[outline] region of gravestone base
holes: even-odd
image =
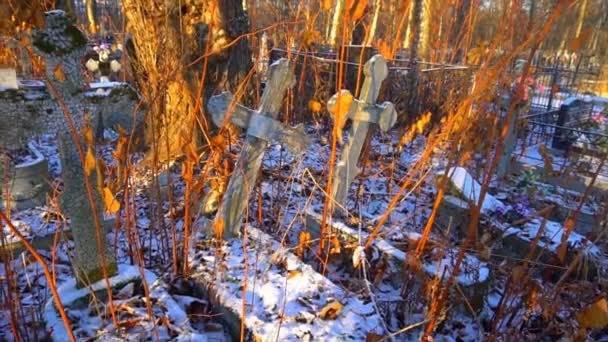
[[[490,271],[487,264],[470,255],[466,255],[460,273],[456,277],[456,281],[461,288],[467,300],[476,312],[483,308],[483,300],[488,291],[490,276]],[[391,283],[399,288],[405,281],[403,270],[408,260],[408,252],[403,251],[384,239],[376,237],[372,245],[394,262],[398,271],[391,275]],[[452,263],[455,259],[457,249],[449,249],[447,255],[440,261],[423,261],[421,265],[426,277],[415,276],[423,284],[430,279],[435,279],[442,276],[445,267],[444,281],[450,276]],[[327,229],[332,229],[332,233],[336,234],[342,242],[357,243],[359,232],[338,221],[327,219]],[[320,234],[320,224],[322,216],[308,208],[306,215],[306,221],[307,227],[313,239],[318,238]],[[408,244],[416,244],[422,235],[416,233],[407,233]],[[470,310],[461,304],[457,309],[466,314],[470,314]],[[366,241],[369,235],[365,232],[361,232],[361,240]],[[352,254],[348,254],[344,259],[352,264]]]
[[[49,183],[48,162],[40,152],[32,144],[28,144],[28,148],[35,157],[35,160],[17,165],[9,165],[8,176],[8,186],[9,196],[2,196],[2,207],[20,211],[38,206],[44,205],[46,201],[46,196],[51,190]],[[0,158],[0,177],[4,178],[5,174],[4,165],[4,158]],[[2,181],[2,192],[6,191],[6,184]]]
[[[488,193],[481,208],[481,217],[487,224],[479,224],[479,230],[485,229],[502,240],[502,247],[497,250],[497,254],[521,259],[526,257],[532,245],[539,230],[541,222],[539,218],[535,218],[519,226],[512,226],[508,223],[500,222],[491,216],[492,211],[499,206],[508,207]],[[587,268],[574,275],[586,279],[591,279],[595,277],[598,266],[598,257],[600,253],[599,248],[574,230],[570,235],[568,241],[569,247],[566,256],[566,264],[571,263],[575,258],[579,248],[584,248],[583,258],[586,262]],[[532,260],[540,255],[540,261],[553,266],[558,259],[556,254],[561,241],[561,237],[565,229],[560,223],[547,220],[544,233],[541,237]],[[445,205],[442,203],[438,215],[441,223],[449,222],[449,217],[458,218],[461,226],[468,230],[470,223],[470,212],[467,202],[461,199],[454,200],[452,196],[445,196],[449,198]],[[460,197],[469,200],[475,200],[479,194],[480,185],[463,168],[459,168],[455,183],[453,176],[450,186],[451,191],[459,190]]]
[[[101,280],[88,287],[82,288],[78,287],[75,279],[71,279],[59,286],[57,290],[61,301],[66,311],[78,311],[88,308],[94,301],[100,301],[104,304],[107,300],[107,289],[105,280]],[[150,289],[150,298],[168,309],[166,315],[177,328],[188,324],[188,317],[186,313],[182,311],[178,304],[162,287],[162,281],[158,281],[157,275],[146,269],[143,269],[145,280]],[[59,342],[68,341],[69,337],[67,331],[56,307],[52,297],[46,304],[44,309],[43,316],[47,330],[50,334],[51,340]],[[117,275],[109,278],[110,285],[112,289],[113,296],[131,284],[141,284],[143,280],[140,268],[135,266],[121,264],[116,267],[118,271]],[[68,317],[72,316],[68,313]]]
[[[201,291],[216,307],[235,340],[239,340],[241,329],[241,319],[245,308],[245,331],[246,340],[264,341],[299,341],[303,340],[326,341],[348,340],[364,342],[370,333],[382,334],[382,319],[373,307],[372,303],[365,303],[318,273],[309,265],[303,262],[270,236],[255,228],[247,227],[247,241],[233,239],[225,241],[209,240],[200,240],[195,244],[196,248],[190,253],[190,264],[195,266],[192,271]],[[343,306],[334,319],[324,319],[320,314],[323,308],[337,300]],[[247,273],[247,283],[244,291],[244,277]],[[243,243],[248,247],[243,253]]]

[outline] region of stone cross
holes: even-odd
[[[361,89],[360,98],[352,101],[346,115],[338,119],[335,123],[340,129],[344,126],[346,119],[350,119],[352,123],[347,142],[343,149],[340,160],[337,164],[332,181],[332,190],[331,195],[338,204],[345,205],[348,191],[352,182],[360,171],[357,166],[364,142],[371,124],[377,124],[382,131],[386,132],[396,123],[397,115],[392,102],[376,103],[382,83],[388,75],[387,61],[380,55],[376,55],[367,61],[364,67],[365,80]],[[353,97],[348,90],[342,90],[340,94],[335,94],[328,102],[328,111],[333,112],[337,111],[338,97],[346,96]],[[347,108],[340,108],[341,113]]]
[[[70,133],[70,128],[66,119],[61,119],[52,130],[58,134],[64,188],[61,198],[62,209],[70,220],[70,225],[75,245],[75,259],[74,266],[79,284],[83,285],[93,283],[103,278],[101,253],[99,249],[93,210],[97,212],[100,226],[104,224],[101,196],[97,190],[95,172],[90,172],[89,179],[92,187],[96,208],[90,206],[85,185],[85,174],[78,152],[77,145]],[[84,124],[84,116],[83,109],[74,104],[80,101],[67,101],[73,96],[82,96],[82,78],[81,61],[85,53],[86,37],[66,16],[63,11],[56,10],[45,13],[45,28],[33,32],[33,44],[36,51],[45,58],[46,72],[49,79],[66,105],[80,135]],[[106,240],[106,231],[102,226],[101,232],[102,246],[104,250],[106,270],[111,277],[116,271],[116,262]],[[86,145],[81,137],[80,143],[86,153]]]
[[[230,115],[232,123],[247,130],[245,142],[226,190],[222,204],[216,216],[216,223],[221,220],[225,237],[231,237],[240,235],[240,230],[245,214],[248,201],[262,163],[263,155],[271,142],[277,142],[283,144],[293,153],[300,153],[305,149],[310,140],[305,136],[302,126],[295,128],[288,127],[276,120],[287,89],[293,86],[295,79],[289,60],[283,58],[272,64],[269,71],[268,81],[264,90],[259,109],[254,110],[238,105],[231,106],[232,95],[225,93],[213,97],[209,100],[208,109],[216,125],[222,126],[226,116]],[[230,113],[227,109],[233,109]]]

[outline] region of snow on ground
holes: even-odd
[[[308,133],[314,137],[308,152],[296,159],[278,145],[272,145],[265,156],[259,187],[251,197],[249,223],[260,228],[250,235],[247,253],[243,254],[241,240],[232,241],[219,248],[198,246],[193,265],[199,276],[221,281],[225,302],[241,313],[244,257],[248,257],[247,301],[253,302],[248,308],[247,323],[270,337],[279,327],[268,322],[275,322],[280,315],[292,319],[284,320],[278,333],[282,336],[288,332],[315,336],[346,331],[351,334],[362,334],[365,329],[381,329],[381,318],[391,331],[425,320],[427,292],[413,290],[404,296],[402,284],[393,284],[390,278],[404,272],[402,268],[389,266],[390,271],[381,272],[384,253],[405,257],[410,242],[418,240],[431,211],[436,192],[433,182],[445,165],[441,158],[433,158],[427,181],[414,191],[400,198],[380,232],[375,251],[380,251],[369,258],[369,291],[361,272],[332,261],[324,278],[318,278],[318,263],[311,247],[301,260],[287,252],[278,253],[286,262],[277,264],[271,260],[275,251],[293,251],[299,240],[299,233],[307,229],[304,214],[309,208],[321,213],[324,197],[330,152],[328,131],[318,127],[308,127]],[[166,200],[156,206],[151,191],[152,175],[150,170],[136,168],[133,178],[135,186],[135,201],[132,214],[134,224],[127,230],[124,221],[125,212],[121,212],[122,226],[108,235],[116,249],[120,263],[131,263],[137,245],[142,249],[146,267],[163,276],[171,272],[171,230],[174,229],[178,241],[182,241],[184,182],[179,176],[181,167],[177,162],[169,168],[173,184],[173,209]],[[344,227],[365,238],[388,207],[412,165],[422,156],[424,136],[398,149],[398,135],[382,134],[373,138],[368,161],[364,166],[363,172],[352,185],[348,205],[351,211]],[[38,310],[51,297],[38,264],[27,262],[27,257],[16,259],[11,263],[26,310]],[[437,341],[481,341],[482,326],[465,311],[451,311],[435,335]],[[12,220],[29,236],[53,233],[63,223],[45,208],[36,208],[29,211],[13,213]],[[494,285],[505,280],[495,275],[498,268],[495,260],[482,262],[467,255],[465,271],[456,278],[460,286],[487,279]],[[58,284],[72,277],[69,262],[73,243],[60,241],[55,255],[40,250],[49,265],[54,260]],[[49,168],[55,184],[61,189],[58,150],[53,137],[45,135],[33,142],[49,160]],[[427,256],[422,266],[427,273],[436,273],[445,268],[449,275],[459,246],[449,246],[440,253]],[[334,330],[336,321],[324,321],[318,317],[319,310],[333,299],[346,304],[339,319],[347,329]],[[513,195],[486,194],[485,210],[490,213],[499,206],[516,207],[508,201]],[[193,303],[202,301],[191,293],[170,290],[166,291],[185,312]],[[175,340],[202,339],[207,333],[206,326],[215,320],[180,332]],[[472,199],[477,199],[478,188],[471,176],[458,171],[456,178]],[[551,222],[545,233],[547,246],[552,247],[561,237],[562,227],[556,222]],[[572,204],[578,195],[559,190],[543,195],[554,202]],[[505,230],[518,229],[517,233],[535,237],[534,229],[538,229],[538,219],[516,228],[505,225]],[[89,337],[99,327],[108,326],[110,320],[90,321],[82,333]],[[99,148],[108,165],[115,165],[110,153],[116,142]],[[11,337],[8,319],[5,314],[0,321],[0,329],[6,332],[0,339]],[[430,238],[435,241],[454,241],[434,228]],[[421,329],[415,329],[400,337],[404,340],[417,340]],[[570,237],[573,244],[586,244],[585,238],[574,233]],[[584,208],[590,212],[597,211],[598,203],[588,202]],[[135,308],[145,311],[145,304],[139,295]],[[324,284],[321,290],[303,285],[309,282]],[[490,292],[487,298],[493,304],[497,301],[495,292]],[[139,154],[132,157],[135,162],[141,158]],[[379,311],[372,305],[374,297]],[[238,146],[233,146],[232,152],[238,152]],[[162,310],[157,313],[162,316],[168,312]],[[351,256],[344,264],[352,264]],[[261,202],[261,221],[258,211]],[[353,250],[343,244],[342,249]],[[168,280],[170,289],[175,284]],[[281,243],[272,242],[268,236]]]
[[[200,277],[222,304],[230,309],[238,317],[241,313],[244,304],[246,308],[246,326],[262,340],[296,341],[301,339],[363,341],[369,333],[383,333],[381,319],[371,303],[361,301],[353,294],[345,291],[314,270],[311,266],[304,263],[293,254],[282,247],[270,236],[250,226],[247,230],[248,241],[233,240],[224,244],[219,248],[211,246],[198,248],[192,257],[192,262],[196,267],[196,277]],[[335,318],[324,316],[324,308],[337,302],[339,308]],[[247,276],[246,289],[241,281]],[[247,252],[243,253],[243,243],[247,244]]]

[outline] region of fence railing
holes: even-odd
[[[561,104],[560,109],[531,113],[520,117],[520,124],[525,127],[520,132],[520,143],[525,146],[530,146],[540,144],[559,150],[594,156],[600,156],[606,153],[608,149],[608,135],[600,130],[592,131],[590,127],[595,115],[608,117],[608,105],[602,108],[592,101],[587,101],[577,98],[568,98]],[[597,123],[598,127],[603,123]]]

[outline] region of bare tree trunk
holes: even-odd
[[[374,38],[377,27],[377,23],[381,6],[382,2],[381,0],[376,0],[374,7],[374,13],[369,33],[364,45],[369,46],[372,42]]]
[[[338,28],[339,27],[343,4],[344,0],[337,0],[336,5],[334,11],[332,23],[330,33],[329,42],[328,42],[331,47],[335,46]]]
[[[127,43],[127,49],[137,83],[151,110],[146,119],[146,141],[151,149],[146,159],[163,161],[177,157],[181,152],[181,147],[187,142],[196,142],[197,132],[208,129],[204,124],[207,120],[201,120],[206,98],[218,91],[229,90],[234,92],[249,70],[251,63],[248,41],[240,36],[249,30],[248,18],[242,7],[242,0],[191,0],[192,6],[180,6],[180,0],[154,0],[152,5],[149,0],[124,0],[124,11],[132,37]],[[208,55],[207,68],[201,103],[197,106],[197,100],[203,64],[203,55]],[[236,38],[242,38],[232,46],[228,47]]]
[[[96,1],[94,0],[86,0],[85,5],[86,3],[86,9],[87,17],[89,25],[89,31],[92,35],[93,34],[97,33],[96,12]]]
[[[414,30],[413,26],[412,21],[414,10],[414,6],[411,5],[407,8],[409,8],[408,12],[407,25],[405,36],[404,35],[403,47],[407,49],[411,47],[412,38],[412,34]]]
[[[577,21],[577,24],[575,38],[579,38],[580,34],[581,34],[586,14],[588,5],[588,0],[583,0],[581,4],[581,6]]]

